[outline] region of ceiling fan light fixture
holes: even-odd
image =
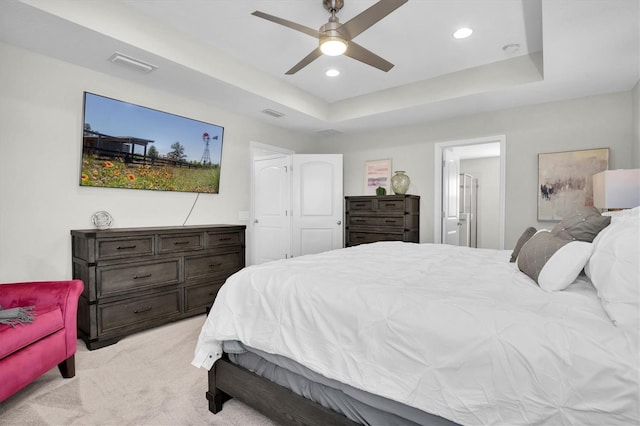
[[[331,13],[329,20],[317,30],[304,25],[259,11],[253,11],[253,15],[308,35],[318,40],[319,44],[307,55],[284,74],[292,75],[322,56],[335,56],[344,55],[385,72],[389,71],[394,65],[351,40],[409,1],[407,0],[380,0],[342,25],[336,15],[344,5],[344,0],[322,0],[323,7]]]
[[[325,75],[329,77],[336,77],[340,75],[340,71],[339,70],[334,68],[330,68],[325,71]]]
[[[339,56],[345,53],[347,46],[347,42],[343,38],[336,36],[328,36],[320,38],[320,48],[323,54],[330,56]]]

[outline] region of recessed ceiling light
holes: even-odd
[[[459,39],[467,38],[468,37],[472,34],[473,30],[469,28],[460,28],[453,34],[454,38]]]
[[[326,70],[325,75],[329,77],[335,77],[339,75],[340,75],[340,71],[332,68],[333,69],[330,69]]]

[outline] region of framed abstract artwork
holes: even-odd
[[[593,192],[592,175],[608,169],[609,155],[609,148],[594,149],[549,153],[542,153],[538,155],[538,187],[537,191],[538,221],[559,221],[566,215],[581,207],[593,205]]]
[[[364,191],[364,195],[376,195],[376,190],[379,186],[385,188],[386,194],[390,194],[391,166],[391,159],[380,159],[378,160],[370,160],[365,162]]]

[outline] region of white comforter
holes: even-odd
[[[638,396],[638,327],[615,327],[606,315],[590,283],[580,279],[563,292],[545,293],[508,261],[510,252],[439,245],[390,242],[365,245],[244,268],[229,279],[220,291],[200,335],[193,364],[208,368],[220,355],[222,340],[239,340],[252,347],[292,359],[325,376],[463,424],[514,425],[518,424],[587,425],[636,424],[640,423]]]

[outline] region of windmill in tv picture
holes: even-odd
[[[202,156],[200,162],[204,165],[208,164],[211,165],[210,152],[209,147],[211,139],[212,140],[218,140],[218,135],[214,135],[212,138],[209,134],[210,133],[205,132],[202,136],[202,139],[204,143],[204,151]]]

